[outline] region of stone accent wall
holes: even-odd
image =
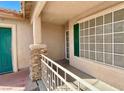
[[[47,52],[47,48],[46,45],[42,44],[34,44],[30,45],[31,52],[31,56],[30,69],[30,77],[32,81],[39,80],[40,80],[42,76],[41,72],[42,68],[42,65],[40,60],[41,58],[40,54],[45,54],[46,56]]]

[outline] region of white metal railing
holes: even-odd
[[[41,54],[41,59],[42,65],[41,63],[42,69],[42,79],[48,91],[50,90],[51,91],[59,91],[57,90],[63,91],[61,90],[66,91],[80,91],[85,89],[86,90],[97,91],[98,89],[91,84],[84,80],[79,77],[68,70],[55,62],[47,57],[45,55]],[[74,83],[72,82],[76,82],[76,86]],[[84,87],[82,90],[82,86]]]

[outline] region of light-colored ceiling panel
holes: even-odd
[[[83,15],[84,14],[86,16],[91,13],[101,10],[105,9],[106,8],[116,4],[120,2],[114,1],[105,1],[107,2],[103,1],[48,1],[42,12],[42,21],[48,22],[56,24],[60,24],[60,25],[64,24],[69,20],[81,14]],[[95,10],[92,10],[93,9]]]

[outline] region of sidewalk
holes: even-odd
[[[4,74],[5,75],[0,75],[0,91],[6,90],[5,91],[7,90],[10,91],[23,91],[25,88],[26,82],[29,75],[29,71],[27,67],[26,69],[23,69],[18,72],[14,73]]]

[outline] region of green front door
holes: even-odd
[[[11,48],[11,28],[8,28],[0,27],[0,74],[12,72],[12,63]]]

